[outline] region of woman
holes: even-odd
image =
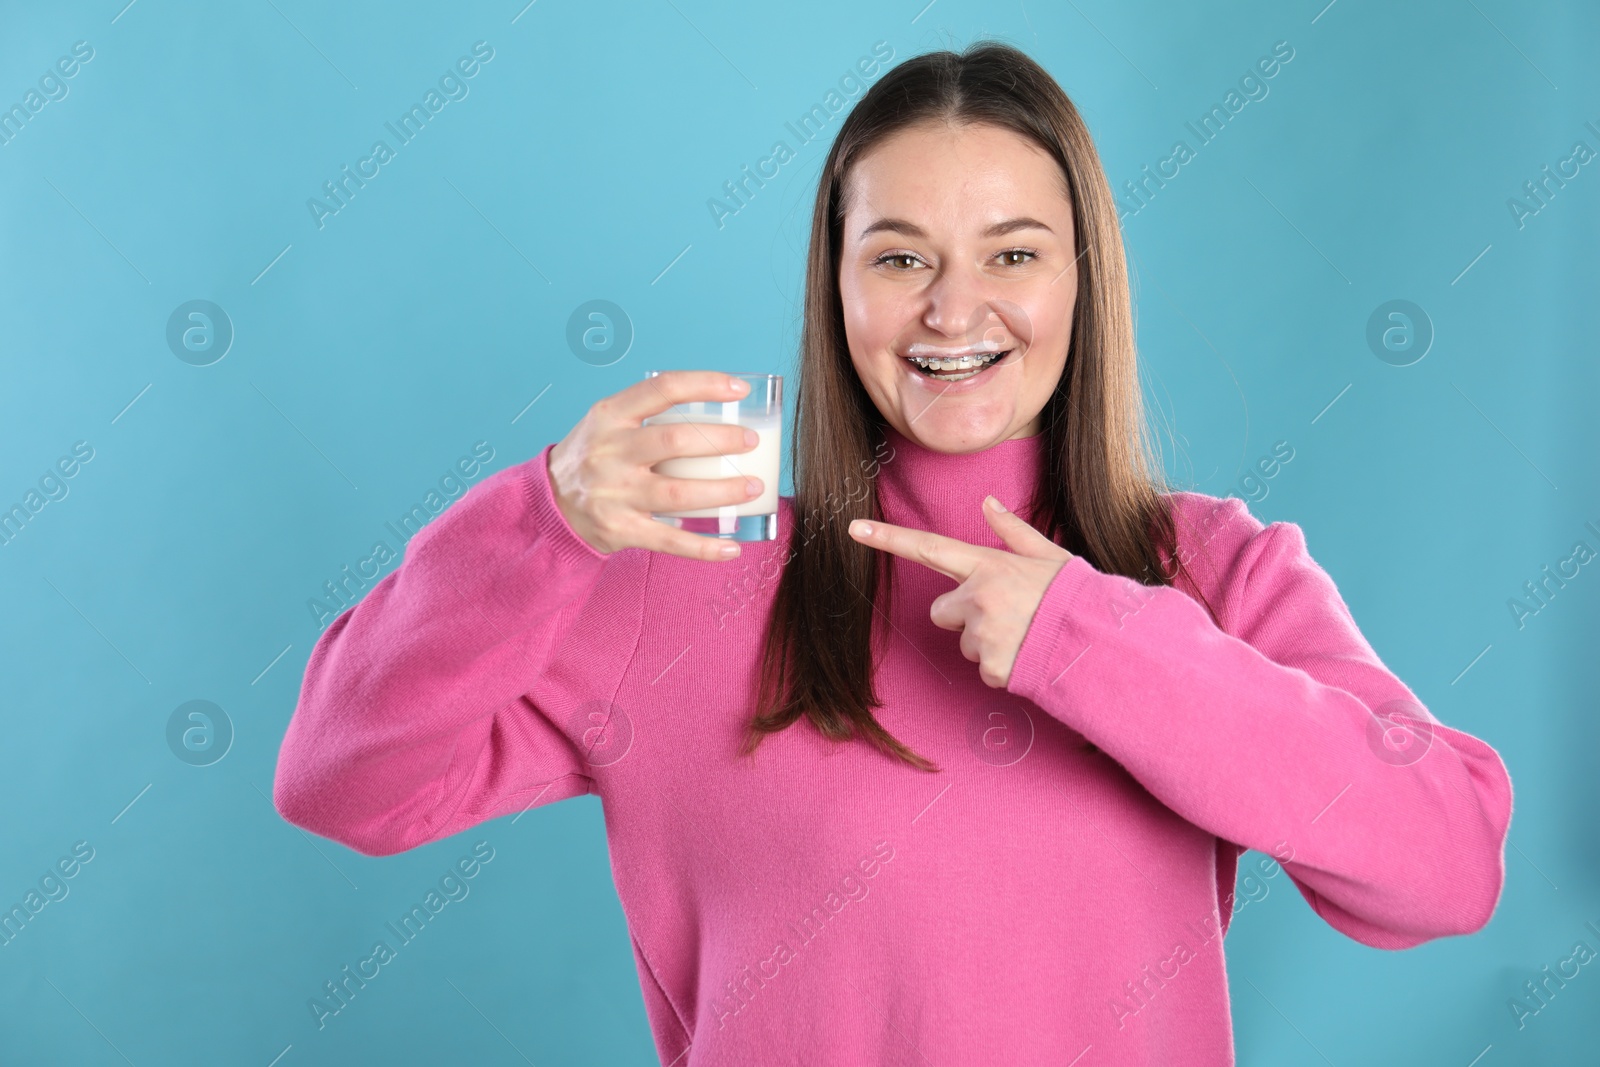
[[[1144,449],[1127,282],[1113,200],[1084,123],[1054,80],[1018,50],[992,45],[915,57],[882,77],[844,120],[819,182],[808,265],[794,450],[795,496],[782,499],[779,541],[735,545],[673,529],[650,514],[739,503],[761,491],[740,479],[678,480],[651,471],[663,458],[747,451],[739,426],[641,425],[673,403],[737,397],[734,378],[715,372],[668,372],[598,401],[562,441],[482,482],[414,538],[404,563],[329,627],[313,652],[280,758],[274,798],[285,819],[370,855],[396,854],[512,812],[586,793],[598,794],[650,1021],[663,1064],[1224,1064],[1233,1058],[1223,945],[1241,851],[1270,852],[1322,919],[1362,944],[1394,950],[1483,927],[1499,899],[1512,790],[1494,749],[1437,721],[1370,648],[1294,523],[1261,524],[1238,499],[1159,490]]]

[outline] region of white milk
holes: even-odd
[[[763,490],[761,495],[744,503],[661,514],[687,518],[714,518],[726,514],[741,516],[767,515],[778,511],[781,447],[781,416],[747,416],[739,420],[739,424],[755,431],[760,438],[754,449],[725,456],[715,455],[670,458],[657,463],[650,469],[663,476],[693,479],[716,479],[751,475],[762,480]],[[646,425],[682,422],[720,424],[722,420],[695,416],[685,418],[669,413],[644,420]]]

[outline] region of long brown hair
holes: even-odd
[[[889,734],[871,713],[882,704],[875,694],[872,643],[874,614],[888,611],[891,571],[878,551],[853,540],[846,531],[852,519],[882,519],[874,479],[884,443],[883,421],[853,368],[846,342],[838,277],[845,182],[852,167],[870,148],[909,125],[937,121],[992,125],[1018,133],[1051,154],[1066,176],[1073,213],[1079,281],[1067,361],[1055,391],[1040,413],[1045,457],[1029,510],[1021,512],[1034,527],[1102,572],[1124,575],[1147,585],[1171,585],[1184,563],[1168,559],[1164,547],[1173,544],[1173,522],[1143,423],[1128,280],[1115,204],[1087,127],[1067,95],[1042,67],[1014,47],[986,41],[961,52],[937,51],[907,59],[873,85],[844,120],[823,167],[814,205],[806,278],[792,457],[795,526],[767,629],[756,704],[741,751],[752,754],[764,736],[788,728],[804,716],[830,741],[864,738],[883,752],[925,771],[939,769]]]

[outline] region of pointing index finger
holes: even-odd
[[[849,524],[849,533],[860,542],[928,567],[959,582],[964,582],[974,571],[985,548],[932,532],[904,527],[878,521],[856,520]]]

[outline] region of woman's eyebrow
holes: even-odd
[[[990,237],[999,236],[1023,229],[1041,229],[1047,232],[1055,232],[1048,226],[1039,220],[1029,217],[1016,217],[995,223],[984,230],[981,236]]]
[[[897,232],[907,236],[918,238],[926,238],[927,234],[922,228],[906,220],[897,218],[880,218],[861,231],[859,238],[863,239],[876,232],[886,231]],[[1047,224],[1030,217],[1016,217],[997,222],[984,229],[980,235],[984,237],[996,237],[1024,229],[1040,229],[1050,233],[1054,232]]]

